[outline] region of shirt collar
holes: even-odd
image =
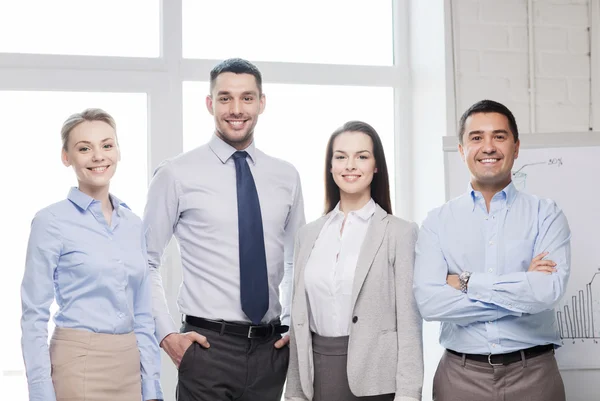
[[[375,212],[376,208],[376,204],[372,198],[362,207],[362,208],[352,212],[357,216],[363,220],[368,221],[372,217]],[[340,209],[340,203],[339,201],[333,210],[333,216],[342,215],[343,217],[343,213]]]
[[[511,181],[503,190],[506,196],[507,203],[509,206],[513,204],[517,196],[518,192],[518,191],[513,182]]]
[[[69,200],[81,209],[86,211],[90,206],[93,202],[100,202],[86,194],[81,191],[76,187],[72,187],[69,192],[67,198]],[[114,209],[119,212],[120,205],[128,209],[130,208],[127,205],[115,196],[111,194],[108,194]]]
[[[506,205],[509,207],[512,205],[517,195],[518,191],[514,185],[515,184],[511,181],[508,185],[499,192],[494,195],[492,201],[501,199],[506,201]],[[468,188],[473,204],[473,211],[477,203],[483,201],[483,197],[481,192],[474,190],[471,183],[469,183]]]
[[[215,134],[214,134],[209,142],[209,146],[213,152],[220,160],[224,165],[237,150],[233,147],[225,142]],[[242,150],[247,152],[249,156],[250,161],[254,164],[256,164],[256,150],[255,145],[253,140],[247,148]]]
[[[110,199],[114,209],[117,210],[118,213],[120,209],[120,207],[123,207],[130,210],[129,206],[114,195],[113,194],[109,194]]]

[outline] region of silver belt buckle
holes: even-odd
[[[247,333],[247,338],[250,339],[255,338],[253,337],[252,336],[252,330],[258,326],[249,326],[248,335]]]
[[[492,366],[503,366],[503,364],[501,363],[495,363],[497,364],[492,363],[491,358],[493,354],[488,354],[488,363]]]

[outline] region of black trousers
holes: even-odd
[[[211,348],[206,349],[194,342],[185,353],[180,364],[177,389],[177,401],[280,401],[287,372],[289,357],[289,349],[287,345],[279,350],[273,346],[282,336],[278,334],[263,339],[252,339],[226,334],[221,336],[216,332],[200,328],[184,323],[181,332],[195,331],[207,338]]]

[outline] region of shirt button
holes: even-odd
[[[494,349],[496,346],[496,344],[495,343],[491,343],[491,345]]]
[[[483,219],[488,220],[488,217],[486,217]]]
[[[489,245],[492,246],[494,245],[494,242],[493,241],[489,241]]]
[[[352,319],[353,324],[354,323],[357,323],[358,319],[357,315],[356,317],[355,315]]]
[[[492,324],[493,322],[492,321],[488,321],[488,324]]]
[[[118,315],[119,318],[124,318],[125,315],[124,314],[119,312]]]
[[[493,272],[493,268],[489,268],[489,270],[488,270],[490,273]]]

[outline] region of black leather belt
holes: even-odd
[[[185,322],[193,326],[217,332],[221,335],[227,334],[245,337],[250,339],[261,338],[268,338],[276,334],[281,334],[287,332],[290,326],[282,325],[278,322],[269,324],[255,325],[222,321],[212,320],[186,315],[185,318]]]
[[[462,358],[464,355],[466,359],[481,362],[486,362],[493,366],[507,365],[512,363],[522,361],[521,350],[503,354],[492,354],[486,355],[478,354],[463,354],[447,348],[447,351]],[[536,346],[522,350],[526,359],[532,358],[554,350],[554,344],[548,344],[546,345]]]

